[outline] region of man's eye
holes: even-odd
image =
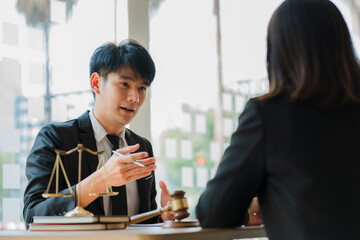
[[[120,86],[127,87],[129,86],[128,83],[124,82],[122,82],[121,81]]]
[[[139,87],[139,90],[144,92],[148,89],[146,87]]]

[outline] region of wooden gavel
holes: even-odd
[[[188,203],[186,198],[184,197],[185,193],[184,191],[178,190],[179,191],[175,191],[172,195],[170,195],[172,199],[170,203],[164,207],[159,209],[140,214],[136,215],[130,217],[130,221],[127,225],[138,223],[158,215],[162,214],[163,212],[172,211],[175,213],[174,218],[178,220],[184,219],[190,215],[188,211]]]

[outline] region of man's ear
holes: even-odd
[[[102,80],[101,76],[96,72],[95,72],[91,75],[90,79],[90,83],[92,91],[96,94],[99,94],[100,92],[100,87]]]

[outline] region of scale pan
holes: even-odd
[[[102,193],[89,193],[89,196],[114,196],[118,195],[118,192],[111,192],[107,193],[106,192]]]
[[[74,193],[65,194],[57,193],[44,193],[43,192],[42,197],[46,198],[53,197],[70,197],[74,196]]]

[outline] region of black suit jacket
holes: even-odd
[[[39,131],[29,155],[27,159],[26,168],[26,174],[28,182],[24,195],[24,206],[23,213],[26,226],[32,221],[32,216],[58,215],[62,215],[76,207],[75,197],[54,197],[45,199],[41,196],[46,190],[56,158],[55,149],[58,149],[67,151],[74,148],[80,143],[91,150],[97,151],[96,142],[89,116],[88,111],[76,119],[61,123],[51,124],[44,127]],[[140,201],[140,205],[139,209],[140,213],[156,209],[157,205],[155,200],[156,194],[154,171],[150,176],[137,180]],[[76,152],[70,155],[62,157],[62,161],[64,165],[67,176],[75,193],[75,186],[78,182],[78,155]],[[82,157],[81,174],[81,178],[84,179],[96,170],[98,162],[98,156],[89,153],[84,151]],[[137,151],[145,151],[149,153],[149,157],[153,155],[151,144],[147,139],[139,136],[126,128],[125,138],[129,146],[138,143],[141,145]],[[96,215],[104,215],[103,200],[101,196],[86,207],[86,209]],[[64,193],[69,193],[68,187],[60,167],[59,188],[59,192]],[[55,179],[51,186],[51,192],[55,192]],[[156,218],[146,221],[150,223],[154,222]]]
[[[205,227],[234,227],[243,224],[242,220],[253,196],[258,196],[266,231],[270,239],[302,240],[317,239],[360,239],[360,186],[360,106],[358,105],[329,110],[320,108],[304,103],[289,103],[287,96],[281,96],[263,102],[253,98],[248,102],[243,112],[239,118],[238,127],[232,136],[230,144],[223,157],[215,176],[208,184],[200,198],[196,209],[196,213],[201,225]]]

